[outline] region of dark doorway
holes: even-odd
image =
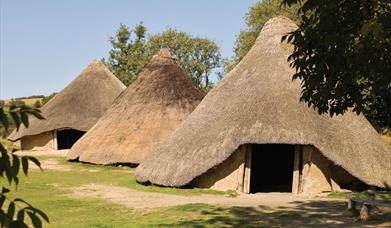
[[[68,130],[63,130],[57,131],[57,142],[58,148],[59,150],[64,149],[70,149],[75,142],[84,135],[85,132],[71,129],[66,129]]]
[[[294,158],[294,145],[278,144],[254,144],[252,147],[251,170],[250,187],[250,193],[263,192],[292,192],[292,186]]]

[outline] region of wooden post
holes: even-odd
[[[306,183],[309,177],[311,170],[312,161],[311,157],[312,155],[313,147],[306,145],[301,147],[302,153],[302,158],[301,165],[302,163],[300,179],[299,192],[302,193],[307,191],[308,189],[307,183]]]
[[[252,146],[251,144],[247,144],[246,147],[246,160],[245,165],[244,182],[244,193],[250,193],[250,189],[251,171],[252,153]]]
[[[240,159],[243,160],[238,169],[237,176],[237,190],[241,192],[245,192],[244,186],[245,180],[245,173],[246,153],[246,149],[247,145],[241,145],[237,151],[240,155]]]
[[[292,193],[295,194],[299,194],[300,178],[301,169],[300,165],[301,153],[302,153],[300,144],[295,146],[294,157],[294,165],[293,172],[292,189]]]
[[[52,148],[55,150],[58,150],[57,134],[57,132],[55,129],[53,132]]]

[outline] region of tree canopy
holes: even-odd
[[[103,60],[110,70],[127,86],[133,81],[134,81],[137,75],[141,70],[147,62],[149,55],[147,52],[146,42],[145,38],[146,34],[146,29],[141,22],[133,30],[129,30],[128,26],[121,24],[114,37],[110,37],[110,41],[112,48],[109,52],[109,56],[108,61]]]
[[[193,81],[202,88],[208,90],[212,86],[210,78],[213,69],[215,69],[221,66],[221,59],[222,59],[219,46],[214,42],[207,38],[194,37],[184,32],[179,31],[172,28],[170,28],[163,32],[149,37],[148,46],[151,53],[155,53],[161,48],[168,48],[177,59],[178,63],[185,72],[190,75]]]
[[[296,70],[293,78],[302,80],[302,93],[301,100],[307,102],[309,106],[316,108],[320,113],[343,114],[350,108],[357,113],[364,113],[374,126],[380,128],[391,128],[391,7],[390,0],[379,0],[375,1],[369,0],[348,1],[330,0],[308,0],[303,3],[299,10],[301,23],[297,29],[284,38],[294,45],[294,50],[289,59]],[[301,0],[283,0],[284,4],[288,6],[302,2]]]
[[[178,63],[186,73],[190,75],[192,79],[197,85],[206,90],[210,89],[213,85],[210,80],[210,76],[213,71],[220,67],[222,63],[222,59],[219,46],[213,41],[207,38],[197,37],[188,34],[173,28],[169,28],[165,31],[157,34],[146,36],[146,28],[140,23],[132,30],[121,24],[115,36],[110,38],[112,48],[109,53],[109,57],[107,61],[103,60],[109,68],[125,85],[129,85],[135,78],[152,56],[161,48],[168,48],[177,60]]]
[[[248,13],[245,16],[245,21],[247,28],[240,31],[236,39],[234,50],[234,54],[233,58],[225,62],[225,72],[227,73],[244,57],[254,44],[264,24],[271,18],[281,15],[287,16],[297,22],[299,21],[299,18],[297,12],[300,4],[293,4],[289,6],[285,6],[281,5],[281,0],[264,0],[258,2],[250,8]]]

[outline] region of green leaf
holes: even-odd
[[[15,206],[14,202],[10,202],[9,207],[8,205],[7,216],[12,219],[14,217],[15,211]]]
[[[21,120],[23,124],[27,129],[29,125],[29,122],[27,114],[24,112],[20,112]]]
[[[33,208],[34,213],[36,213],[40,216],[47,222],[49,222],[49,219],[47,215],[42,211],[36,208]]]
[[[14,112],[10,112],[10,114],[14,122],[17,129],[18,131],[21,123],[19,116],[13,111]]]
[[[13,157],[13,165],[12,165],[14,172],[15,176],[17,176],[19,172],[20,166],[20,164],[19,157],[15,155],[11,156]]]
[[[0,144],[0,152],[3,153],[7,153],[7,151],[1,143]]]
[[[0,208],[2,208],[4,203],[6,199],[5,194],[4,196],[2,192],[0,195]]]
[[[3,160],[3,164],[1,165],[4,165],[5,171],[6,176],[9,183],[11,184],[13,179],[14,179],[15,175],[14,177],[13,169],[11,167],[10,161],[8,155],[7,156],[5,160]]]
[[[17,220],[18,221],[14,221],[9,224],[9,227],[12,228],[28,228],[28,225],[23,222],[25,221],[21,221]]]
[[[21,158],[22,162],[22,167],[23,171],[26,176],[28,175],[28,167],[29,169],[28,159],[24,156]]]
[[[41,120],[44,119],[46,119],[41,115],[41,111],[38,109],[29,109],[31,110],[27,110],[24,112],[31,114],[36,117],[36,118]]]
[[[18,221],[22,221],[23,223],[24,219],[24,213],[25,215],[24,210],[19,210],[17,214],[17,219]]]
[[[27,212],[27,214],[28,214],[30,218],[34,228],[40,228],[42,227],[42,223],[40,219],[33,213],[31,212]]]
[[[38,109],[37,112],[32,112],[31,114],[35,116],[36,118],[41,120],[45,119],[41,114],[41,113]]]
[[[21,202],[31,207],[32,207],[32,205],[20,198],[16,198],[12,201],[17,202]]]
[[[39,160],[34,157],[30,156],[23,156],[25,157],[30,161],[32,162],[42,170],[41,166],[41,162],[40,164]]]

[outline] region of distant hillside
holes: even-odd
[[[31,95],[33,96],[23,97],[14,98],[12,99],[19,100],[29,99],[38,98],[43,98],[46,96],[42,95]]]
[[[44,97],[43,95],[42,97],[32,98],[16,98],[5,100],[4,99],[5,105],[7,105],[11,102],[14,101],[19,102],[17,101],[25,102],[23,103],[30,106],[34,106],[34,105],[37,101],[41,101]]]
[[[26,97],[21,97],[4,100],[0,100],[0,105],[8,105],[12,102],[13,102],[18,105],[24,104],[27,105],[31,106],[40,107],[44,105],[46,103],[53,97],[58,93],[53,93],[48,96],[40,95],[34,95]]]

